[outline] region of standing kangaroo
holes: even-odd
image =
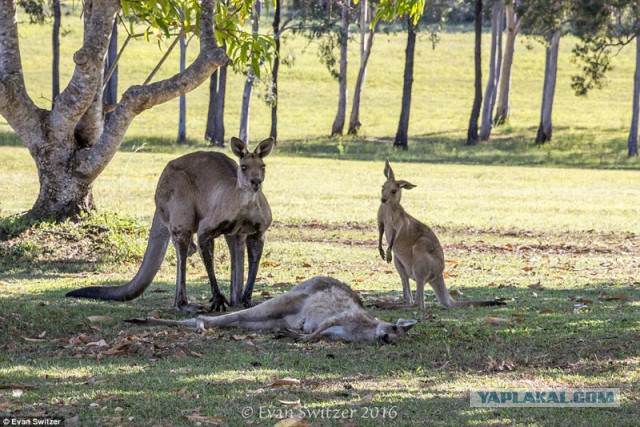
[[[140,296],[152,281],[160,267],[171,239],[175,247],[177,256],[177,275],[174,308],[180,311],[194,312],[202,308],[188,304],[186,290],[186,264],[188,255],[194,250],[193,234],[197,233],[198,248],[206,269],[212,289],[212,310],[224,310],[229,303],[219,290],[214,271],[213,261],[214,239],[224,234],[231,253],[231,290],[230,305],[237,306],[240,302],[250,307],[252,293],[264,244],[264,234],[272,221],[270,207],[261,189],[265,174],[264,158],[272,151],[273,138],[262,141],[252,153],[241,139],[231,138],[231,149],[239,159],[240,167],[230,158],[222,153],[197,151],[168,162],[159,179],[155,196],[156,207],[146,251],[139,271],[129,283],[116,287],[88,287],[69,292],[65,296],[110,300],[127,301]],[[244,274],[244,244],[247,248],[249,269],[246,287],[242,294],[242,285]]]
[[[208,327],[236,327],[254,330],[277,330],[305,341],[311,341],[321,338],[350,342],[361,341],[376,341],[382,344],[391,343],[403,337],[408,330],[416,324],[418,320],[399,320],[394,324],[385,322],[370,315],[364,308],[360,297],[347,285],[337,280],[327,277],[314,277],[296,286],[290,291],[249,309],[218,316],[205,316],[184,320],[169,320],[152,318],[140,319],[129,319],[124,321],[131,323],[155,325],[184,326],[196,328],[197,333]]]
[[[415,185],[403,180],[396,180],[387,159],[385,164],[384,175],[387,179],[382,188],[381,204],[378,213],[378,228],[379,234],[378,247],[381,257],[389,263],[393,260],[402,282],[405,305],[414,305],[409,279],[413,279],[416,283],[416,301],[419,308],[424,310],[424,287],[427,282],[431,285],[439,302],[446,307],[471,306],[484,306],[503,305],[503,302],[491,301],[455,301],[447,291],[443,275],[445,262],[443,249],[437,237],[430,228],[408,214],[400,204],[402,189],[411,190]],[[385,235],[388,245],[386,253],[382,246],[383,235]]]

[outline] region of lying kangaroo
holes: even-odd
[[[254,330],[278,330],[305,341],[311,341],[321,338],[350,342],[359,341],[376,341],[380,343],[391,343],[401,338],[416,324],[418,320],[398,320],[396,324],[388,323],[373,317],[364,309],[360,297],[346,284],[329,277],[314,277],[298,285],[288,292],[266,301],[252,308],[219,316],[201,316],[185,320],[169,320],[152,318],[140,319],[129,319],[124,321],[132,323],[155,325],[184,326],[196,328],[197,333],[203,331],[205,327],[236,327]]]
[[[378,228],[379,234],[378,247],[381,257],[389,263],[393,260],[402,282],[405,305],[414,305],[409,279],[413,279],[417,284],[416,295],[417,304],[420,309],[424,309],[424,287],[427,282],[431,285],[439,302],[446,307],[469,306],[484,306],[503,305],[503,302],[493,301],[455,301],[447,291],[443,276],[444,266],[444,252],[437,237],[431,229],[408,214],[400,204],[402,189],[411,189],[416,186],[404,180],[395,180],[394,174],[387,159],[383,173],[387,179],[382,188],[381,204],[378,213]],[[386,253],[382,246],[383,235],[385,235],[388,245]]]
[[[251,154],[243,140],[231,138],[231,149],[239,159],[240,167],[230,158],[222,153],[210,152],[195,152],[170,161],[160,176],[155,197],[156,207],[147,247],[141,267],[135,277],[126,285],[115,287],[88,287],[66,293],[67,297],[81,297],[108,300],[127,301],[140,296],[152,281],[160,267],[171,239],[175,247],[177,256],[177,275],[174,308],[181,311],[200,311],[200,307],[188,304],[186,290],[186,264],[188,255],[194,251],[193,234],[197,233],[198,246],[210,281],[212,292],[212,310],[224,310],[229,303],[220,291],[214,273],[213,260],[214,238],[224,234],[231,252],[231,305],[236,307],[240,301],[246,306],[250,306],[252,293],[264,244],[264,234],[272,221],[270,207],[261,189],[265,174],[264,158],[272,151],[273,138],[262,141]],[[246,288],[242,294],[245,243],[248,252],[249,270]]]

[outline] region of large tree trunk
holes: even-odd
[[[628,157],[638,157],[638,133],[640,109],[640,19],[636,24],[637,28],[636,35],[636,62],[634,80],[633,102],[632,107],[632,114],[631,125],[628,140]]]
[[[113,105],[117,104],[117,92],[118,70],[117,62],[118,60],[118,32],[117,17],[114,21],[106,60],[104,70],[105,78],[113,64],[115,67],[107,82],[103,94],[104,103],[108,105]],[[105,117],[105,120],[109,120],[112,113],[108,112]]]
[[[483,5],[482,0],[476,0],[474,16],[475,16],[475,39],[474,54],[475,76],[475,89],[474,100],[471,113],[467,136],[467,144],[470,145],[476,144],[478,140],[478,121],[480,116],[480,112],[482,104],[482,77],[481,48],[482,26],[482,13]]]
[[[545,67],[545,73],[543,89],[543,93],[541,111],[541,119],[536,138],[536,144],[542,144],[552,139],[552,111],[555,93],[557,72],[559,44],[562,33],[562,29],[557,29],[552,35],[549,41],[549,45],[546,50]]]
[[[408,33],[407,44],[405,54],[405,65],[403,83],[403,91],[401,111],[398,128],[394,143],[394,147],[399,147],[405,150],[408,149],[408,130],[410,114],[411,98],[412,87],[416,37],[415,25],[412,18],[408,17]]]
[[[515,47],[516,37],[520,27],[520,21],[517,16],[513,2],[511,2],[505,6],[507,36],[505,46],[501,72],[499,83],[499,88],[498,101],[494,125],[500,125],[506,122],[510,115],[510,95],[512,75],[512,69]]]
[[[270,136],[277,142],[277,112],[279,100],[278,97],[278,76],[280,64],[280,57],[281,43],[280,36],[281,0],[275,0],[275,6],[273,24],[275,47],[274,62],[272,72],[272,94],[273,96],[271,108],[271,123]]]
[[[179,144],[186,144],[187,140],[186,129],[186,96],[182,93],[179,98],[179,116],[178,133],[176,142]],[[186,67],[186,52],[187,48],[185,40],[185,36],[183,33],[180,37],[180,46],[179,63],[180,73],[183,73]]]
[[[347,88],[348,42],[349,12],[349,0],[342,0],[342,6],[341,19],[342,25],[340,35],[340,67],[338,81],[339,79],[339,93],[338,108],[332,127],[331,136],[340,135],[343,133],[346,118],[347,100]]]
[[[60,82],[59,64],[60,60],[59,56],[60,52],[60,31],[61,17],[60,0],[52,0],[53,21],[52,42],[52,103],[55,103],[55,101],[60,92]]]
[[[85,0],[83,9],[84,31],[83,45],[74,55],[75,68],[69,84],[59,95],[51,111],[38,108],[27,93],[22,72],[15,4],[14,0],[0,0],[0,114],[16,132],[35,160],[40,184],[39,196],[30,212],[33,217],[62,219],[93,209],[92,184],[116,153],[131,122],[139,113],[194,89],[209,77],[214,70],[228,60],[223,51],[216,48],[213,28],[214,0],[202,0],[202,13],[200,21],[201,49],[197,58],[184,72],[164,80],[144,86],[133,86],[126,90],[111,117],[105,124],[103,117],[103,78],[104,62],[115,15],[121,6],[119,0]]]
[[[252,91],[256,76],[252,68],[250,68],[245,83],[242,100],[240,119],[239,139],[248,143],[249,139],[249,123],[250,107]],[[259,30],[259,23],[261,12],[261,0],[257,0],[254,4],[253,12],[254,14],[253,18],[252,31],[253,34],[257,34]]]
[[[489,139],[493,125],[492,121],[493,115],[493,109],[495,101],[498,82],[501,57],[501,43],[502,23],[504,8],[504,0],[497,0],[493,2],[492,11],[492,26],[491,47],[489,63],[489,74],[485,91],[484,98],[485,102],[482,111],[482,116],[480,134],[480,140],[485,141]]]
[[[369,7],[367,0],[360,0],[360,18],[359,22],[360,28],[360,65],[355,87],[349,123],[348,134],[352,135],[356,135],[361,125],[359,117],[362,90],[366,73],[366,68],[370,55],[375,32],[377,31],[377,24],[372,28],[367,31],[369,19],[368,17]]]

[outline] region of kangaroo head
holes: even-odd
[[[380,344],[389,344],[403,338],[405,335],[418,321],[413,319],[409,320],[400,319],[394,324],[381,321],[376,330],[376,338]]]
[[[257,146],[253,152],[250,152],[245,142],[232,136],[231,141],[231,148],[233,152],[239,159],[239,166],[237,174],[238,182],[241,188],[251,189],[255,192],[260,191],[265,175],[265,165],[263,160],[272,150],[274,142],[273,138],[269,138],[263,141]]]
[[[387,179],[382,187],[381,203],[399,203],[401,198],[401,190],[404,189],[410,190],[416,186],[404,180],[396,180],[393,172],[389,164],[388,160],[385,161],[384,175]]]

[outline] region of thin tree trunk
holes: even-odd
[[[224,108],[225,109],[226,82],[227,66],[225,65],[218,69],[211,75],[209,89],[209,103],[205,135],[205,139],[209,141],[212,146],[224,147],[225,143]]]
[[[355,86],[351,113],[350,116],[348,134],[352,135],[356,135],[361,125],[359,117],[362,90],[366,73],[366,68],[371,52],[374,36],[377,29],[377,25],[367,31],[369,19],[367,15],[370,12],[367,0],[361,0],[360,21],[360,66]]]
[[[219,72],[217,95],[215,105],[215,113],[214,118],[215,124],[214,139],[220,146],[224,146],[225,140],[225,134],[224,115],[225,111],[226,89],[227,75],[228,69],[227,65],[220,67]],[[226,49],[226,45],[222,46]]]
[[[410,114],[411,97],[413,78],[414,58],[415,52],[416,36],[415,25],[412,18],[408,16],[408,35],[405,56],[405,62],[402,104],[398,128],[394,143],[394,147],[399,147],[405,150],[408,150],[408,130]]]
[[[52,103],[55,103],[55,101],[60,92],[60,79],[59,66],[60,44],[59,38],[60,34],[61,17],[60,0],[52,0],[53,20],[52,43]]]
[[[209,141],[211,145],[218,145],[215,140],[214,134],[215,128],[215,103],[217,98],[218,74],[220,69],[215,70],[210,77],[209,88],[209,102],[207,115],[207,119],[204,138]]]
[[[117,104],[117,92],[118,70],[117,62],[118,50],[118,45],[117,16],[114,20],[112,32],[110,37],[110,41],[104,70],[105,77],[114,63],[115,67],[109,78],[109,79],[106,83],[103,93],[103,99],[105,104],[109,105],[113,105]],[[105,120],[109,120],[112,112],[108,112],[105,116]]]
[[[500,125],[506,122],[510,115],[510,95],[512,75],[512,69],[515,47],[516,37],[520,27],[520,21],[517,17],[513,2],[509,2],[506,6],[506,16],[507,36],[505,46],[500,79],[499,80],[499,89],[498,102],[496,114],[494,121],[494,125]]]
[[[187,140],[186,129],[186,96],[182,94],[179,98],[179,120],[177,140],[177,144],[186,144]],[[180,55],[179,59],[180,63],[180,73],[182,74],[186,67],[186,48],[185,36],[183,33],[180,37]]]
[[[628,140],[628,157],[638,157],[638,133],[640,109],[640,19],[635,26],[637,26],[636,39],[636,65],[634,79],[634,83],[633,100],[631,125]]]
[[[545,73],[541,111],[541,119],[536,138],[536,144],[542,144],[551,140],[553,128],[552,125],[552,111],[555,93],[558,59],[559,44],[562,33],[562,29],[557,29],[550,38],[548,48],[546,49],[545,68]]]
[[[280,62],[280,52],[281,48],[280,31],[281,5],[281,0],[275,0],[275,6],[273,23],[272,27],[273,27],[275,42],[275,49],[274,62],[272,72],[272,92],[273,98],[271,108],[271,123],[270,136],[277,142],[277,112],[279,100],[278,95],[278,77]]]
[[[483,5],[482,0],[476,0],[474,16],[475,22],[475,39],[474,54],[475,76],[475,89],[474,100],[468,129],[467,140],[467,144],[470,145],[476,144],[478,140],[478,121],[480,116],[480,112],[482,104],[482,74],[481,51],[482,23],[482,13]]]
[[[498,80],[499,65],[499,56],[498,51],[502,49],[498,46],[501,39],[500,35],[502,31],[502,19],[504,8],[504,0],[497,0],[493,2],[492,13],[492,26],[491,47],[489,63],[489,74],[485,91],[484,98],[485,102],[482,111],[482,116],[480,134],[480,140],[485,141],[489,139],[492,128],[493,109]]]
[[[340,43],[341,47],[340,52],[339,88],[339,96],[337,113],[332,126],[331,136],[340,135],[343,133],[346,118],[347,100],[347,88],[348,42],[349,10],[349,0],[342,0],[342,9],[341,20],[342,24],[340,36]]]
[[[239,138],[245,142],[249,142],[249,121],[251,97],[253,87],[256,76],[252,68],[250,68],[245,84],[243,93],[240,120]],[[259,22],[261,11],[261,0],[255,0],[253,12],[254,14],[252,28],[252,33],[257,34],[259,30]]]

